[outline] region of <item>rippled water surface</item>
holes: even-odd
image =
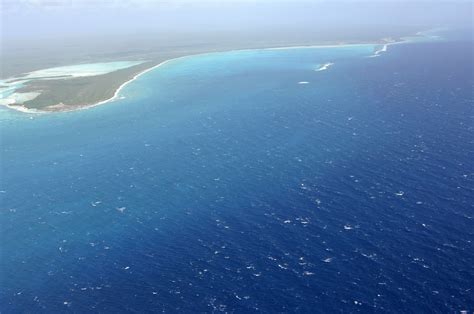
[[[449,312],[474,309],[474,263],[472,42],[448,40],[392,45],[377,57],[370,57],[379,47],[367,45],[332,48],[243,51],[190,57],[171,62],[142,76],[123,90],[124,100],[79,112],[33,116],[1,109],[2,137],[0,199],[1,247],[0,270],[0,309],[2,313],[41,312],[140,312],[144,311],[311,312]],[[322,71],[315,71],[328,63],[334,63]]]

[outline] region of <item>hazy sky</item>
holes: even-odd
[[[471,1],[455,0],[450,1],[430,0],[423,1],[395,0],[376,0],[372,1],[352,0],[340,1],[306,0],[130,0],[0,0],[2,4],[2,39],[21,38],[50,38],[72,35],[82,36],[97,34],[109,34],[132,33],[146,31],[218,31],[274,28],[281,29],[286,27],[299,28],[317,28],[326,29],[346,27],[362,27],[386,25],[419,25],[448,26],[455,25],[472,26],[472,5]]]

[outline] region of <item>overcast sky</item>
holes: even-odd
[[[193,31],[255,29],[273,28],[280,29],[288,27],[305,29],[309,27],[328,29],[338,27],[360,27],[390,25],[472,26],[472,5],[471,1],[455,0],[448,1],[432,0],[419,1],[399,0],[377,0],[369,1],[357,0],[333,1],[314,0],[158,0],[0,0],[2,4],[2,38],[39,38],[58,37],[66,35],[86,36],[92,34],[131,33],[145,31]]]

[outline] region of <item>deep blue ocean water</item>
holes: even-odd
[[[33,116],[4,109],[0,110],[1,140],[0,224],[1,228],[0,284],[0,313],[235,312],[260,312],[372,312],[447,313],[474,309],[474,227],[473,46],[471,41],[459,39],[393,45],[378,57],[370,58],[377,46],[367,45],[330,48],[244,51],[201,55],[173,61],[139,78],[124,89],[120,101],[78,112]],[[313,71],[326,62],[335,63],[325,71]]]

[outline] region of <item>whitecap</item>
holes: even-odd
[[[327,70],[330,66],[334,65],[334,63],[328,62],[329,63],[324,63],[326,64],[321,65],[316,69],[314,70],[317,72]]]

